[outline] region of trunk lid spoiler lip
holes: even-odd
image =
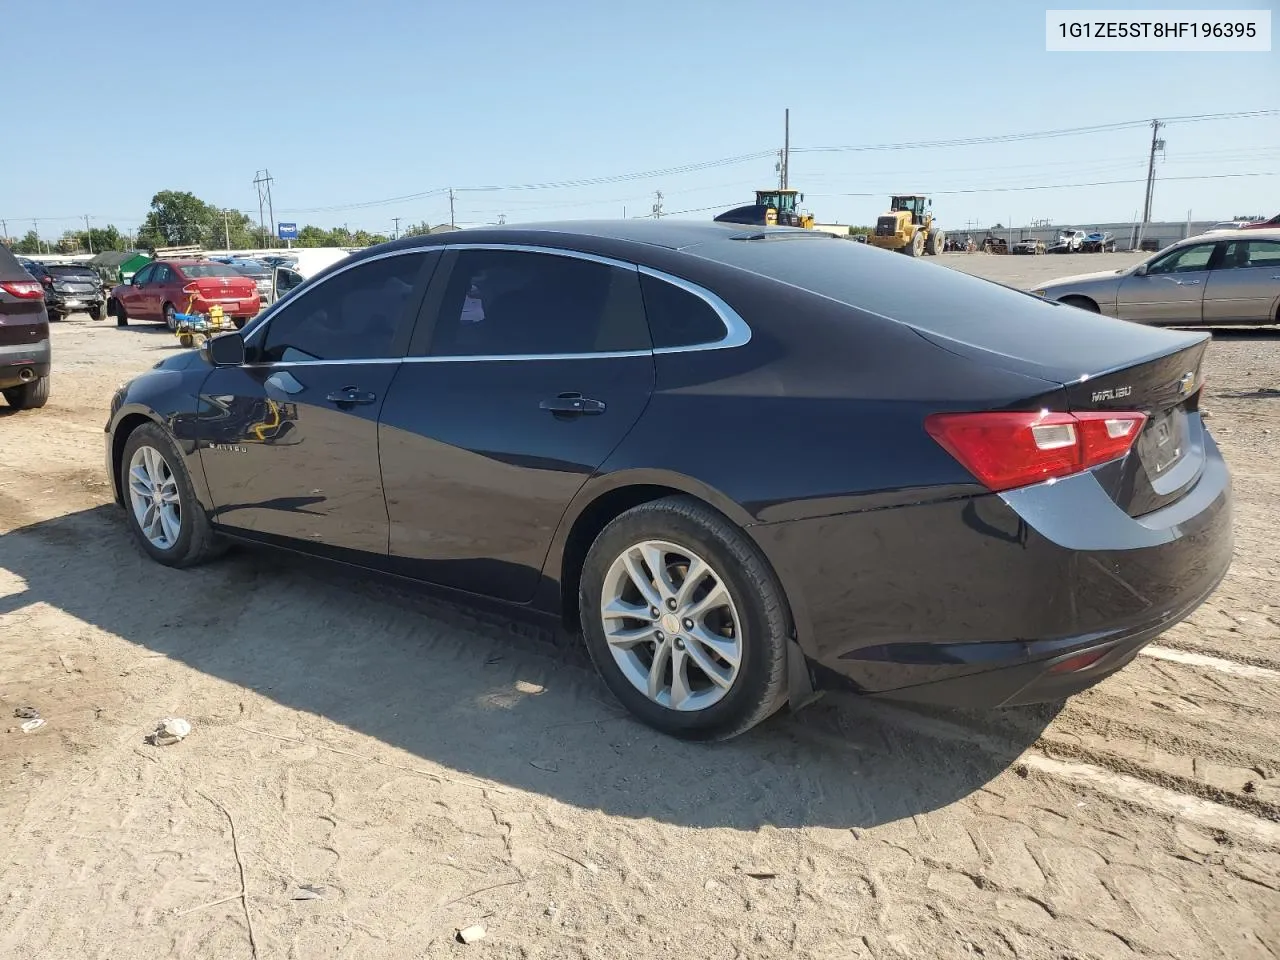
[[[1194,347],[1206,345],[1213,337],[1207,332],[1176,331],[1184,336],[1183,342],[1172,350],[1168,346],[1134,355],[1104,368],[1082,373],[1078,376],[1063,378],[1060,372],[1038,361],[1003,352],[994,347],[981,345],[950,337],[906,323],[915,333],[941,349],[970,360],[996,366],[1065,387],[1076,386],[1094,379],[1098,379],[1178,353]]]

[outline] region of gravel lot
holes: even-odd
[[[833,696],[728,744],[706,747],[666,740],[624,717],[571,643],[289,556],[241,551],[210,567],[177,573],[142,558],[110,501],[102,460],[102,425],[112,389],[178,347],[160,326],[119,328],[78,315],[54,327],[55,376],[47,408],[0,418],[0,956],[19,958],[559,958],[939,958],[1274,960],[1280,955],[1280,493],[1280,339],[1271,330],[1218,333],[1207,359],[1210,421],[1235,474],[1236,562],[1216,596],[1114,678],[1062,705],[983,714],[928,711]],[[1133,261],[1129,254],[1027,257],[949,254],[940,263],[1016,286]],[[174,747],[147,746],[143,737],[166,715],[190,719],[195,732]],[[14,709],[32,705],[48,723],[24,734]],[[454,931],[479,923],[486,938],[464,947]]]

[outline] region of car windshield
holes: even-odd
[[[214,277],[237,277],[241,275],[237,270],[225,264],[213,262],[190,264],[181,265],[179,268],[184,276],[192,279]]]

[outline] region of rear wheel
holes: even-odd
[[[604,529],[590,548],[579,585],[581,620],[588,651],[601,677],[624,706],[650,726],[670,735],[693,740],[729,739],[769,717],[786,702],[786,655],[790,624],[780,585],[755,546],[728,520],[700,502],[686,497],[671,497],[638,506],[622,514]]]
[[[923,254],[925,247],[925,236],[923,231],[917,230],[914,234],[910,242],[903,248],[903,252],[912,257],[918,257]]]
[[[943,252],[945,241],[945,235],[942,230],[935,228],[929,231],[927,246],[927,253],[931,255],[937,255]]]
[[[49,396],[50,379],[47,375],[18,386],[3,390],[3,396],[10,407],[19,410],[41,408],[46,404]]]
[[[104,316],[104,306],[101,304],[97,304],[89,309],[89,314],[92,320],[97,321],[101,321]]]
[[[172,303],[166,303],[163,308],[164,312],[164,319],[168,329],[172,332],[176,331],[177,326],[176,315],[176,310]]]

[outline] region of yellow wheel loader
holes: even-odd
[[[789,226],[810,229],[814,228],[815,218],[811,213],[799,211],[798,204],[803,202],[804,196],[796,190],[774,188],[766,190],[757,190],[755,203],[732,209],[715,217],[715,221],[763,226]]]
[[[936,255],[944,250],[945,234],[935,223],[931,211],[931,200],[923,195],[898,195],[891,198],[889,212],[878,217],[874,231],[868,238],[868,243],[881,248],[899,251],[917,258],[923,254]]]

